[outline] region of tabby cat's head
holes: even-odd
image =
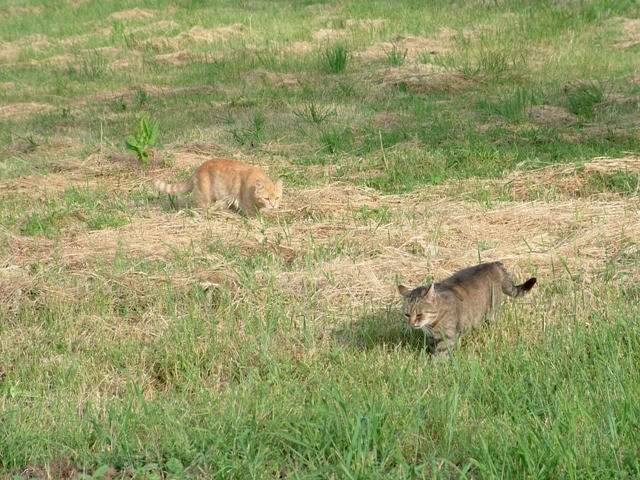
[[[254,197],[255,202],[258,208],[264,208],[268,210],[278,209],[282,193],[283,181],[280,178],[275,184],[269,181],[257,180],[255,184]]]
[[[438,315],[437,299],[435,290],[433,284],[429,286],[423,286],[412,289],[404,285],[398,285],[398,292],[404,297],[403,306],[403,312],[407,320],[410,327],[418,329],[427,327],[431,325],[435,322]]]

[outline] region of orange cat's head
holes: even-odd
[[[258,208],[264,208],[268,210],[278,209],[282,193],[283,181],[280,178],[275,184],[270,181],[257,180],[255,184],[255,192],[254,199]]]

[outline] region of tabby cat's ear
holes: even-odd
[[[261,180],[257,180],[255,183],[255,190],[258,191],[263,189],[264,188],[264,184]]]
[[[275,184],[275,186],[278,190],[282,191],[283,185],[283,181],[282,179],[278,179]]]
[[[433,284],[431,284],[428,289],[422,289],[420,293],[420,297],[422,298],[426,298],[430,299],[435,297],[435,292]]]
[[[429,288],[428,290],[424,290],[422,293],[421,297],[425,297],[428,299],[434,299],[436,294],[434,287],[434,284],[432,283]]]
[[[408,297],[411,291],[412,290],[408,287],[402,284],[401,284],[397,286],[398,292],[404,297]]]

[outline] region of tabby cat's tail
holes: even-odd
[[[169,184],[160,180],[156,180],[154,183],[155,188],[160,191],[164,193],[175,195],[176,194],[182,194],[190,191],[193,187],[193,178],[185,182],[174,184]]]
[[[503,282],[502,289],[504,294],[514,297],[518,297],[522,296],[528,292],[533,288],[537,281],[536,277],[532,277],[522,284],[518,285],[514,285],[508,276],[506,276]]]

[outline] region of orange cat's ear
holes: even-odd
[[[278,179],[275,184],[275,187],[280,191],[282,191],[283,186],[283,182],[282,179]]]
[[[398,292],[404,297],[408,297],[411,291],[412,290],[408,287],[402,284],[401,284],[397,286]]]
[[[264,184],[261,180],[257,180],[255,183],[255,190],[258,191],[263,189],[264,188]]]

